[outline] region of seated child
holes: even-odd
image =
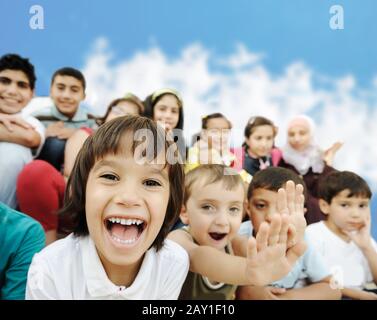
[[[366,284],[372,282],[377,283],[377,244],[370,234],[371,214],[369,204],[372,194],[366,181],[356,174],[348,171],[333,172],[324,178],[319,185],[319,204],[322,211],[327,216],[326,220],[308,226],[307,232],[308,240],[321,255],[333,274],[334,282],[341,290],[344,298],[359,299],[377,299],[377,294],[364,291]]]
[[[277,166],[281,158],[281,154],[280,150],[274,147],[274,140],[277,134],[278,129],[271,120],[260,116],[250,118],[245,128],[244,133],[245,141],[242,146],[243,151],[242,158],[243,169],[252,176],[257,172],[271,166]]]
[[[71,68],[63,68],[58,70],[53,74],[51,84],[50,95],[54,105],[44,109],[37,111],[31,114],[43,123],[46,128],[46,140],[38,159],[47,161],[60,171],[64,161],[64,150],[67,139],[72,136],[74,132],[81,127],[93,127],[95,124],[94,119],[89,119],[87,113],[79,107],[80,103],[85,99],[85,93],[86,83],[83,74],[78,70]]]
[[[0,300],[25,300],[25,295],[26,283],[28,270],[34,254],[38,252],[44,247],[45,243],[44,233],[42,228],[39,223],[29,217],[6,206],[0,202],[0,245],[1,249],[0,260]]]
[[[129,115],[112,120],[104,124],[91,136],[85,142],[79,153],[71,175],[67,183],[67,192],[62,213],[71,216],[73,233],[64,239],[56,241],[34,257],[29,271],[26,294],[26,299],[176,299],[187,274],[189,265],[188,255],[184,249],[172,241],[164,239],[179,213],[183,198],[184,174],[183,165],[178,162],[170,164],[167,151],[173,142],[166,138],[164,129],[147,118]]]
[[[340,299],[340,294],[339,290],[330,288],[330,270],[325,265],[320,254],[316,252],[312,246],[308,245],[306,252],[299,259],[289,274],[280,280],[270,283],[269,286],[254,286],[240,287],[238,290],[238,299],[244,299],[330,299]],[[253,232],[257,233],[262,223],[270,223],[273,216],[279,213],[278,200],[280,196],[281,188],[293,188],[292,180],[295,184],[304,186],[304,182],[300,177],[290,170],[276,167],[270,167],[255,174],[248,190],[248,213],[251,221],[244,222],[239,233],[249,237]]]
[[[42,160],[36,160],[26,165],[19,175],[17,181],[17,194],[20,210],[40,222],[44,228],[46,233],[46,243],[49,244],[57,239],[59,224],[64,226],[64,221],[58,221],[57,211],[62,208],[65,189],[65,179],[67,179],[71,172],[78,153],[87,138],[94,133],[94,129],[83,127],[78,130],[68,139],[65,147],[64,166],[64,176],[51,165],[47,162]],[[129,93],[122,98],[117,99],[111,102],[106,111],[105,115],[97,120],[98,126],[113,119],[128,114],[140,114],[143,110],[143,105],[139,98]]]
[[[288,273],[298,258],[305,250],[305,245],[299,237],[300,231],[292,225],[292,232],[297,232],[296,236],[288,233],[289,221],[294,221],[295,225],[299,225],[298,221],[305,223],[303,215],[303,207],[300,209],[300,190],[292,190],[298,197],[286,199],[284,194],[283,199],[289,206],[282,204],[282,210],[286,210],[288,214],[274,218],[270,226],[263,224],[256,238],[247,239],[236,235],[241,223],[245,194],[245,190],[242,178],[237,174],[235,170],[225,166],[213,164],[214,165],[202,165],[192,170],[187,174],[185,188],[184,204],[181,211],[180,219],[189,226],[172,231],[168,237],[181,244],[187,251],[190,257],[190,272],[186,280],[179,299],[232,299],[237,285],[254,284],[263,285],[280,278]],[[287,242],[292,240],[298,243],[287,250]],[[237,257],[234,253],[241,256]]]
[[[14,54],[8,54],[0,57],[0,178],[0,201],[12,208],[17,208],[16,187],[17,177],[25,165],[31,161],[39,152],[44,140],[44,127],[38,120],[33,117],[25,115],[23,110],[33,97],[36,78],[34,71],[34,66],[26,59]]]
[[[213,113],[202,118],[202,129],[200,134],[200,138],[189,150],[187,163],[185,166],[185,171],[187,172],[202,164],[223,164],[228,166],[232,166],[235,160],[235,155],[230,151],[229,140],[230,131],[232,127],[232,125],[228,119],[221,113]]]
[[[183,100],[179,92],[171,88],[163,88],[153,92],[153,93],[147,96],[143,102],[145,108],[144,115],[149,118],[157,122],[165,128],[165,130],[171,133],[178,147],[182,160],[186,160],[186,145],[183,133],[184,121],[184,115]]]

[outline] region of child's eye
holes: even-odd
[[[255,204],[255,208],[259,209],[260,210],[264,209],[266,207],[265,204],[257,204],[259,203]]]
[[[369,206],[366,204],[360,204],[359,207],[363,209],[367,208]]]
[[[209,205],[202,205],[201,208],[206,211],[210,211],[214,210],[213,206]]]
[[[107,180],[118,181],[119,179],[116,175],[112,174],[104,174],[99,177],[106,179]]]
[[[147,180],[146,180],[142,183],[145,183],[143,184],[149,187],[156,187],[161,186],[161,183],[155,180],[149,179]]]
[[[0,77],[0,83],[4,84],[5,85],[9,85],[11,83],[11,79],[4,77]]]
[[[230,214],[238,214],[240,211],[241,210],[237,207],[232,207],[228,210],[232,213]]]
[[[29,84],[25,82],[19,82],[18,85],[19,88],[22,89],[28,89],[29,88]]]

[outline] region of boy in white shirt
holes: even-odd
[[[345,171],[341,172],[334,172],[325,177],[319,186],[320,207],[323,213],[327,215],[327,220],[307,226],[307,239],[324,258],[334,277],[333,286],[337,286],[342,290],[343,298],[377,300],[377,293],[364,291],[366,283],[377,281],[377,245],[370,233],[371,216],[369,204],[372,194],[366,181],[353,172]]]
[[[0,57],[0,175],[1,179],[0,188],[0,201],[12,208],[17,208],[16,189],[16,183],[18,175],[26,164],[32,160],[39,152],[44,142],[44,127],[38,120],[33,117],[24,115],[23,110],[33,97],[36,79],[34,71],[34,66],[26,59],[14,54],[8,54]]]
[[[137,116],[124,116],[112,120],[103,125],[91,136],[85,142],[78,155],[67,185],[65,204],[62,211],[72,222],[71,229],[73,234],[64,239],[56,241],[34,257],[28,275],[26,294],[27,299],[176,299],[187,274],[189,266],[188,256],[184,249],[172,241],[165,239],[173,223],[177,219],[183,198],[183,185],[184,177],[183,166],[180,162],[168,163],[169,150],[175,145],[166,138],[164,129],[149,119]]]

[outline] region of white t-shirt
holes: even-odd
[[[27,114],[27,113],[22,110],[21,113],[19,113],[20,116],[34,128],[40,136],[41,140],[40,143],[38,147],[32,149],[33,156],[36,157],[40,152],[43,146],[45,139],[45,128],[44,126],[39,120],[32,116],[28,115]]]
[[[346,242],[330,230],[323,221],[309,225],[306,230],[307,241],[323,256],[325,262],[329,268],[336,282],[342,287],[358,289],[363,289],[366,283],[373,281],[373,277],[367,260],[361,251],[353,241]],[[377,245],[373,238],[371,238],[372,244],[377,253]]]
[[[76,299],[84,300],[95,299],[107,300],[112,299],[120,300],[125,299],[177,299],[189,269],[189,260],[187,252],[180,246],[171,240],[165,240],[164,245],[157,253],[153,247],[146,252],[140,269],[132,285],[126,288],[115,285],[109,280],[97,253],[95,245],[90,236],[77,237],[72,234],[64,239],[55,242],[34,256],[28,274],[26,293],[26,300],[53,299],[63,299],[67,300]]]
[[[297,261],[291,270],[286,276],[281,279],[270,284],[272,286],[289,289],[296,288],[300,288],[312,283],[320,282],[327,277],[331,275],[329,268],[326,265],[321,255],[317,252],[313,246],[308,243],[307,244],[307,248],[305,252]],[[237,234],[248,237],[252,236],[253,228],[250,220],[249,220],[242,223],[240,229]],[[307,235],[305,230],[305,241],[307,242]]]

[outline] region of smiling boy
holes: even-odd
[[[33,159],[33,156],[37,154],[44,140],[44,127],[38,120],[33,117],[24,115],[23,108],[29,103],[34,94],[34,90],[36,79],[34,71],[34,66],[26,59],[14,54],[8,54],[0,57],[0,175],[1,179],[0,188],[0,201],[12,208],[17,208],[16,189],[17,176],[25,165]]]
[[[31,114],[43,123],[46,128],[46,141],[40,154],[39,159],[44,160],[50,163],[59,171],[64,161],[64,154],[65,144],[68,138],[72,136],[75,131],[81,127],[93,127],[95,123],[93,119],[88,119],[88,114],[79,107],[81,102],[85,99],[86,82],[83,74],[78,70],[73,68],[65,67],[56,71],[52,77],[50,91],[50,96],[53,101],[54,105],[48,108],[37,111]]]

